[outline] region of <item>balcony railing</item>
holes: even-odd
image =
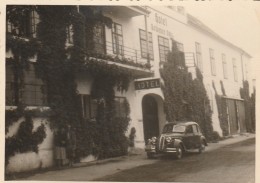
[[[143,58],[142,55],[141,51],[133,48],[118,44],[107,41],[104,43],[95,43],[93,49],[90,54],[90,56],[119,63],[124,64],[131,66],[138,67],[138,68],[150,70],[150,64],[148,64],[148,62],[147,58]]]

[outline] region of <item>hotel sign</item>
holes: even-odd
[[[157,79],[145,80],[139,81],[135,81],[135,89],[138,90],[148,89],[155,88],[160,88],[160,80],[159,78]]]

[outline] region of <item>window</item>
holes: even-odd
[[[7,21],[7,32],[11,33],[16,36],[31,37],[36,37],[36,27],[39,22],[39,16],[34,10],[32,11],[26,11],[22,17],[19,18],[21,18],[18,26],[16,26],[12,23],[9,21]]]
[[[105,30],[104,26],[100,24],[96,24],[94,27],[93,33],[94,32],[93,38],[94,44],[94,52],[104,54],[106,53],[105,35]]]
[[[197,65],[201,72],[203,72],[203,68],[202,57],[201,47],[200,43],[197,43],[196,41],[195,45],[196,53]]]
[[[66,27],[66,32],[67,40],[66,38],[67,43],[72,44],[73,42],[73,32],[72,25],[70,25]]]
[[[123,37],[122,26],[120,24],[114,23],[113,22],[112,29],[112,35],[113,49],[113,53],[119,55],[124,55],[123,41]]]
[[[98,103],[96,99],[94,99],[89,95],[85,94],[81,94],[79,95],[80,97],[81,104],[82,116],[83,118],[88,119],[96,118],[97,112]],[[116,117],[126,117],[126,111],[125,100],[127,100],[123,97],[115,97],[115,107]]]
[[[152,61],[154,59],[153,52],[153,46],[152,37],[152,33],[149,32],[148,35],[148,52],[147,49],[147,44],[146,35],[146,31],[140,29],[139,31],[140,37],[141,50],[141,54],[142,58],[147,58],[147,54],[149,53],[149,57]]]
[[[6,64],[6,86],[5,90],[6,98],[6,105],[9,106],[13,105],[17,105],[18,101],[17,100],[19,99],[16,99],[15,91],[14,76],[11,66],[11,65]]]
[[[193,133],[193,129],[191,125],[190,125],[186,127],[186,133],[188,134],[189,133]]]
[[[183,52],[184,52],[184,47],[182,43],[176,42],[177,47],[178,51]]]
[[[199,132],[197,126],[198,125],[192,125],[193,132],[194,134],[198,134]]]
[[[86,119],[96,118],[97,108],[97,100],[91,98],[91,96],[86,94],[80,94],[81,105],[82,113],[82,117]]]
[[[160,36],[158,36],[159,50],[160,61],[162,62],[166,62],[167,61],[167,57],[169,50],[169,40]]]
[[[6,78],[6,105],[17,105],[19,101],[20,101],[26,105],[33,106],[39,106],[46,105],[47,103],[46,91],[46,87],[42,81],[42,80],[36,77],[35,72],[34,66],[32,63],[29,67],[29,69],[24,72],[24,82],[21,88],[16,86],[20,85],[20,83],[13,78],[15,78],[13,72],[11,68],[11,65],[7,65],[6,72],[7,77]]]
[[[233,67],[234,77],[234,81],[236,81],[237,83],[238,79],[237,72],[237,67],[235,58],[232,59]]]
[[[115,103],[116,113],[116,117],[120,117],[125,118],[127,115],[126,111],[125,100],[126,100],[125,97],[115,97]]]
[[[209,49],[210,57],[211,69],[211,73],[214,77],[216,74],[216,68],[215,64],[214,51],[213,49]]]
[[[224,54],[222,54],[222,59],[223,71],[223,75],[226,80],[228,77],[227,68],[226,55]]]

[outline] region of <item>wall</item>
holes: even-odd
[[[6,173],[19,172],[29,171],[41,168],[45,168],[53,166],[53,133],[50,128],[48,120],[43,118],[33,118],[33,130],[37,129],[42,123],[44,124],[46,128],[45,133],[46,131],[46,137],[42,143],[38,146],[39,148],[39,152],[37,153],[34,152],[18,153],[11,157],[10,157],[8,166],[6,168]],[[20,118],[16,123],[9,127],[9,131],[6,135],[6,137],[8,137],[12,136],[16,133],[21,122],[24,121],[24,118]]]

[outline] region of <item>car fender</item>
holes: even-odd
[[[208,146],[206,138],[203,136],[201,136],[201,141],[204,142],[205,142],[205,146]]]
[[[175,139],[174,142],[174,147],[177,147],[181,145],[184,149],[185,151],[186,149],[181,139]]]

